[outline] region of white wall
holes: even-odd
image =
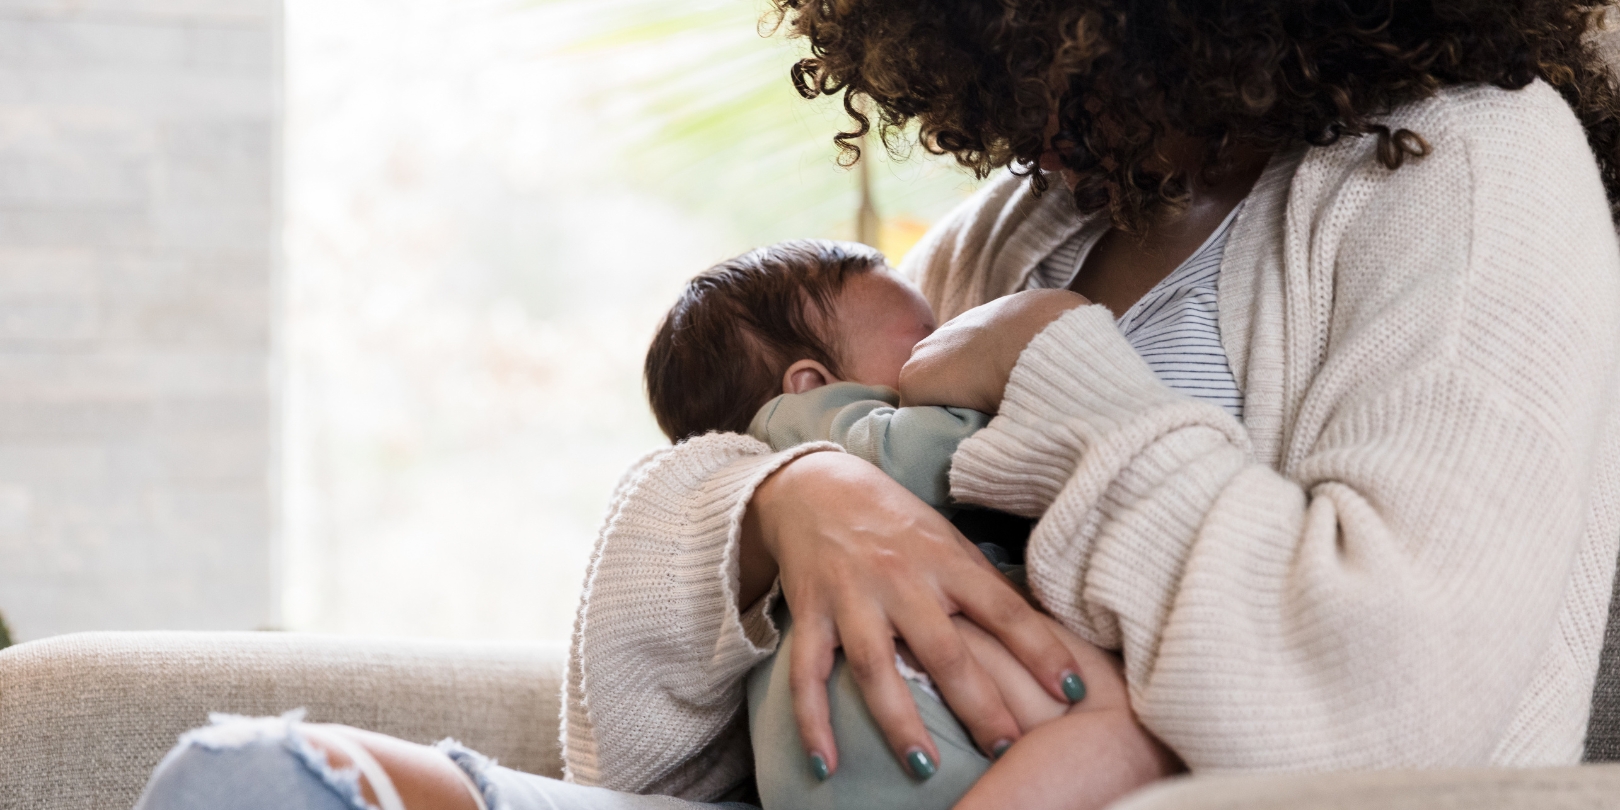
[[[275,300],[280,4],[277,0],[0,0],[0,607],[20,640],[85,629],[248,629],[274,623],[271,315]]]

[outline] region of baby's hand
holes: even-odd
[[[901,406],[930,405],[961,407],[988,413],[997,412],[1013,367],[1029,342],[1052,322],[1071,309],[1091,303],[1085,297],[1065,290],[1032,290],[1006,296],[970,310],[949,321],[915,347],[900,376]]]
[[[955,806],[955,810],[975,810],[1014,807],[1030,810],[1100,810],[1140,787],[1184,770],[1179,760],[1138,723],[1128,707],[1087,709],[1077,706],[1064,715],[1042,725],[1020,738],[979,780]]]
[[[971,652],[998,685],[1024,736],[1008,750],[956,805],[957,810],[1015,807],[1031,810],[1102,808],[1138,787],[1183,769],[1178,759],[1140,725],[1130,707],[1126,685],[1118,658],[1089,644],[1051,619],[1056,633],[1075,655],[1088,691],[1082,701],[1069,706],[1052,699],[1000,643],[962,617],[955,619]]]

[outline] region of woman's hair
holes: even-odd
[[[924,148],[951,155],[981,177],[1003,165],[1031,175],[1039,192],[1048,181],[1035,167],[1046,146],[1049,119],[1056,117],[1054,144],[1065,166],[1078,176],[1075,201],[1083,212],[1108,211],[1117,226],[1137,231],[1156,211],[1185,202],[1188,178],[1168,169],[1163,157],[1173,132],[1205,142],[1204,175],[1211,180],[1234,168],[1239,148],[1268,152],[1296,144],[1328,145],[1347,135],[1375,135],[1381,161],[1392,170],[1430,148],[1418,132],[1391,131],[1378,120],[1398,105],[1431,95],[1444,86],[1480,82],[1514,90],[1540,78],[1561,92],[1584,125],[1612,204],[1620,200],[1620,95],[1610,74],[1585,35],[1600,23],[1605,4],[1588,0],[772,0],[792,34],[807,37],[812,55],[794,66],[792,81],[805,97],[841,93],[854,127],[835,136],[847,163],[859,158],[856,140],[874,124],[887,147],[899,150],[902,129],[916,121]]]
[[[824,334],[836,297],[851,276],[887,265],[881,253],[862,244],[824,240],[794,240],[759,248],[717,265],[691,280],[659,327],[645,360],[645,377],[650,406],[662,431],[674,442],[714,430],[745,432],[757,410],[782,391],[782,376],[793,362],[808,358],[821,363],[835,376],[841,376],[837,347]]]

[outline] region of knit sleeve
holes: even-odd
[[[740,784],[752,771],[743,712],[745,673],[774,650],[779,638],[768,614],[776,589],[744,613],[736,607],[739,578],[738,541],[742,516],[756,486],[782,465],[805,453],[838,448],[828,443],[812,443],[774,454],[760,441],[736,434],[712,433],[649,456],[630,471],[619,486],[590,561],[570,647],[564,690],[562,743],[568,780],[635,793],[659,793],[699,801],[714,800]]]
[[[1308,375],[1291,403],[1282,461],[1275,468],[1252,460],[1243,428],[1218,408],[1178,396],[1153,377],[1100,306],[1075,309],[1044,331],[1021,355],[997,419],[961,446],[953,466],[952,492],[960,499],[1041,518],[1028,550],[1029,578],[1041,601],[1065,624],[1099,645],[1122,650],[1135,711],[1195,770],[1420,768],[1510,762],[1515,739],[1536,735],[1514,723],[1568,723],[1526,711],[1541,662],[1561,656],[1559,615],[1600,499],[1594,470],[1613,424],[1620,365],[1620,259],[1601,186],[1578,128],[1554,92],[1533,87],[1508,110],[1473,96],[1407,125],[1431,141],[1432,154],[1393,173],[1373,163],[1370,143],[1334,147],[1361,151],[1344,172],[1296,178],[1289,228],[1311,231],[1288,245],[1290,373]],[[1571,763],[1579,757],[1581,714],[1557,751],[1535,755]],[[1613,571],[1614,542],[1605,536],[1606,569]]]

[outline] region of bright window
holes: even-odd
[[[286,273],[284,351],[284,616],[290,629],[418,635],[559,639],[568,635],[583,569],[611,488],[629,462],[666,442],[650,419],[641,390],[640,365],[653,328],[686,277],[756,244],[797,236],[853,237],[860,174],[835,166],[830,138],[842,119],[831,103],[799,100],[786,74],[802,43],[755,33],[764,7],[745,0],[556,0],[526,3],[461,0],[287,0]],[[878,159],[869,168],[882,245],[895,260],[924,227],[971,191],[970,178],[921,153],[902,165]]]

